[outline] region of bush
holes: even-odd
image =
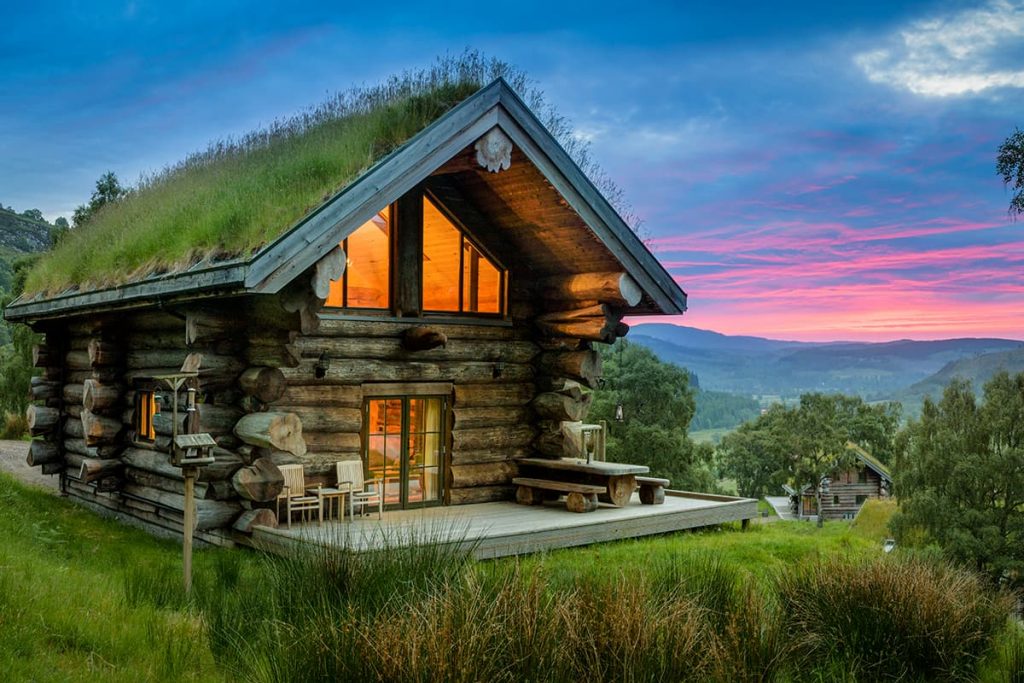
[[[1011,611],[1011,599],[1007,594],[994,592],[973,573],[945,564],[917,559],[885,558],[867,562],[834,559],[801,565],[780,573],[775,582],[787,627],[801,654],[810,662],[841,659],[859,679],[914,678],[964,680],[974,677],[981,659],[989,652],[997,636],[1005,630]]]
[[[18,413],[6,413],[4,416],[3,426],[0,430],[0,439],[9,440],[15,440],[23,438],[28,432],[28,425],[26,415]]]

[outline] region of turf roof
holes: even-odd
[[[147,276],[184,269],[200,262],[246,257],[291,228],[303,216],[350,183],[373,164],[497,76],[511,76],[525,88],[525,78],[502,63],[471,54],[440,60],[431,69],[403,74],[377,86],[352,90],[301,114],[235,140],[221,141],[142,181],[127,197],[98,211],[87,224],[72,231],[28,276],[25,293],[47,295],[127,283]]]

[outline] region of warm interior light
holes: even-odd
[[[431,200],[423,198],[423,308],[428,311],[457,312],[501,313],[502,300],[502,272],[443,213]]]
[[[389,307],[390,261],[390,236],[389,207],[386,207],[351,234],[340,244],[346,255],[346,268],[342,278],[331,282],[330,290],[325,305],[332,307],[371,308],[383,309]]]

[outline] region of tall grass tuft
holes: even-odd
[[[786,625],[799,650],[811,662],[840,660],[863,679],[912,678],[962,680],[971,679],[999,633],[1005,629],[1012,605],[1009,596],[992,592],[976,575],[949,565],[914,559],[888,558],[864,562],[832,559],[801,565],[780,573],[775,583]]]

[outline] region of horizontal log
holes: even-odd
[[[91,339],[87,348],[87,355],[90,367],[109,366],[117,365],[121,362],[123,355],[122,349],[119,345],[112,342],[98,339]]]
[[[84,439],[84,431],[81,420],[79,415],[79,418],[71,418],[64,420],[63,427],[63,434],[69,437],[77,439]]]
[[[40,466],[49,463],[54,463],[62,460],[62,452],[57,442],[35,439],[30,442],[26,463],[31,467]]]
[[[196,511],[195,529],[206,530],[227,526],[239,515],[242,509],[240,505],[232,502],[198,499],[195,501]],[[161,508],[168,509],[180,513],[184,510],[184,496],[177,494],[135,484],[127,483],[122,488],[122,495],[136,498],[153,504]]]
[[[82,403],[84,408],[95,413],[105,413],[112,410],[116,410],[120,405],[124,387],[117,384],[106,384],[94,379],[88,379],[83,384],[83,396]]]
[[[62,389],[62,395],[65,402],[69,404],[82,405],[84,396],[84,383],[72,383],[70,384],[65,384]]]
[[[56,431],[60,418],[60,411],[56,408],[33,405],[29,405],[26,410],[26,417],[30,434],[34,436],[38,436],[50,433]]]
[[[324,384],[357,384],[369,381],[402,382],[448,381],[457,383],[508,382],[527,382],[533,380],[534,372],[532,367],[524,364],[470,361],[383,361],[367,359],[332,359],[325,376],[320,382]],[[296,368],[281,368],[288,384],[309,384],[314,378],[317,359],[307,358]]]
[[[98,449],[87,445],[84,439],[67,438],[63,440],[63,446],[66,453],[72,453],[88,457],[99,457]]]
[[[458,407],[479,407],[516,405],[520,406],[529,403],[535,392],[535,386],[531,383],[508,384],[491,382],[483,384],[456,384],[454,388],[454,405]]]
[[[28,396],[30,400],[43,402],[55,398],[60,398],[62,395],[62,387],[60,381],[47,380],[41,377],[32,377],[30,384],[29,394]]]
[[[302,423],[295,413],[267,412],[265,413],[254,413],[243,416],[234,426],[234,434],[246,443],[256,446],[284,451],[299,456],[306,454],[306,445],[302,437]]]
[[[298,416],[301,422],[303,433],[310,432],[329,433],[346,432],[359,433],[362,427],[362,411],[358,408],[328,407],[297,407],[288,411]]]
[[[415,351],[404,348],[401,337],[299,337],[294,344],[303,358],[319,358],[324,352],[332,359],[359,359],[409,361],[501,361],[509,363],[528,363],[540,351],[532,341],[455,339],[450,340],[443,346]]]
[[[137,469],[141,469],[168,478],[184,480],[181,468],[171,465],[169,457],[166,453],[162,453],[136,447],[125,450],[121,459],[128,465]],[[242,458],[235,454],[220,448],[213,448],[212,452],[215,462],[199,468],[199,480],[207,482],[228,480],[236,470],[244,464]]]
[[[362,452],[361,437],[358,432],[342,433],[316,432],[309,432],[303,431],[303,438],[306,443],[308,452],[317,454],[330,453],[345,453]]]
[[[213,435],[230,434],[238,420],[243,416],[243,412],[237,407],[203,403],[196,406],[199,413],[199,431]],[[173,433],[173,411],[171,405],[161,405],[160,412],[153,417],[153,426],[157,434],[168,436]],[[184,405],[179,404],[178,425],[179,433],[184,433],[186,416]]]
[[[531,403],[531,407],[539,418],[560,421],[579,421],[584,417],[589,407],[591,395],[581,396],[578,400],[569,395],[552,392],[545,392],[537,396]]]
[[[514,448],[509,448],[493,450],[480,450],[476,451],[466,450],[460,450],[456,451],[451,454],[451,465],[462,465],[479,464],[493,462],[510,461],[520,457],[527,457],[533,455],[533,450],[528,447],[518,447]]]
[[[449,496],[450,504],[454,505],[473,504],[506,500],[511,500],[514,495],[514,487],[510,486],[499,485],[497,486],[483,486],[467,488],[453,489],[449,490]]]
[[[123,370],[113,367],[97,367],[90,370],[79,370],[69,371],[64,374],[64,380],[65,384],[82,384],[87,379],[95,379],[105,382],[113,383],[121,380],[122,376]]]
[[[451,478],[451,486],[456,489],[461,488],[506,484],[510,484],[513,477],[518,476],[518,469],[515,463],[507,461],[466,465],[454,465],[450,468]]]
[[[185,329],[185,341],[190,346],[198,346],[235,336],[245,328],[245,321],[239,316],[218,311],[203,309],[193,309],[186,312]]]
[[[533,427],[529,425],[506,426],[506,427],[453,430],[452,435],[453,451],[467,450],[471,451],[508,449],[528,446],[534,440],[535,432]]]
[[[57,366],[61,365],[59,354],[55,352],[54,348],[47,344],[38,344],[33,346],[32,351],[32,360],[33,366],[39,368]]]
[[[125,340],[125,347],[135,350],[165,350],[170,349],[187,350],[187,346],[183,329],[152,330],[134,330],[127,334]]]
[[[100,458],[88,457],[73,453],[67,453],[65,458],[69,475],[73,476],[81,482],[88,483],[96,481],[119,472],[123,467],[123,462],[117,458]]]
[[[130,483],[178,494],[184,496],[185,483],[183,478],[168,477],[148,470],[126,466],[123,472],[124,480]],[[235,492],[229,483],[224,481],[209,482],[197,480],[194,484],[194,494],[196,498],[210,500],[229,500],[236,497]]]
[[[274,501],[284,488],[284,477],[281,471],[271,458],[258,458],[251,465],[245,466],[237,470],[232,477],[231,482],[234,491],[245,500],[260,502]]]
[[[83,427],[83,437],[88,445],[93,446],[112,443],[119,437],[124,427],[120,419],[105,416],[83,409],[80,419]]]
[[[257,508],[244,511],[233,524],[232,528],[236,531],[246,534],[252,534],[256,526],[262,526],[272,528],[276,528],[278,524],[277,516],[274,511],[266,508]]]
[[[562,377],[556,377],[548,375],[541,375],[537,381],[537,388],[539,393],[550,392],[565,395],[577,401],[581,400],[584,394],[584,390],[582,386],[578,381]]]
[[[314,380],[310,378],[310,384],[293,384],[286,387],[282,396],[274,405],[285,411],[289,411],[293,408],[307,406],[361,408],[363,399],[361,386],[348,385],[329,385],[313,384]]]
[[[602,373],[601,358],[596,351],[589,350],[585,351],[565,352],[544,352],[538,356],[538,369],[541,374],[574,379],[591,388],[596,388]]]
[[[546,312],[536,316],[535,321],[541,323],[561,323],[594,318],[606,318],[617,317],[610,306],[606,304],[597,303],[586,306],[566,310]]]
[[[259,343],[250,343],[245,352],[245,357],[251,365],[260,365],[272,367],[298,367],[301,361],[301,355],[298,349],[291,343],[280,342],[267,344]]]
[[[522,406],[507,405],[509,406],[467,407],[457,407],[452,409],[453,419],[453,429],[469,429],[506,426],[510,425],[529,424],[533,418],[530,410]]]
[[[92,364],[90,361],[88,351],[84,350],[73,350],[66,353],[65,358],[65,367],[70,370],[75,371],[92,370]]]
[[[284,392],[286,385],[283,373],[277,368],[261,366],[247,368],[238,378],[239,385],[244,393],[254,397],[265,403],[270,403],[279,399]]]
[[[406,320],[363,321],[323,318],[317,336],[344,337],[400,337],[405,330],[413,325]],[[431,327],[447,336],[449,342],[459,339],[497,339],[502,340],[525,339],[529,337],[529,331],[505,323],[453,324],[431,321]]]
[[[586,301],[595,301],[621,307],[632,307],[638,305],[644,293],[639,286],[628,274],[620,272],[599,272],[550,277],[538,283],[538,291],[548,300],[579,302]]]
[[[48,463],[44,463],[41,467],[41,473],[45,475],[51,475],[58,474],[64,471],[66,466],[63,460],[60,460]]]
[[[549,338],[569,338],[600,342],[609,344],[615,341],[619,322],[617,318],[594,317],[555,322],[536,321],[535,326],[540,334]]]

